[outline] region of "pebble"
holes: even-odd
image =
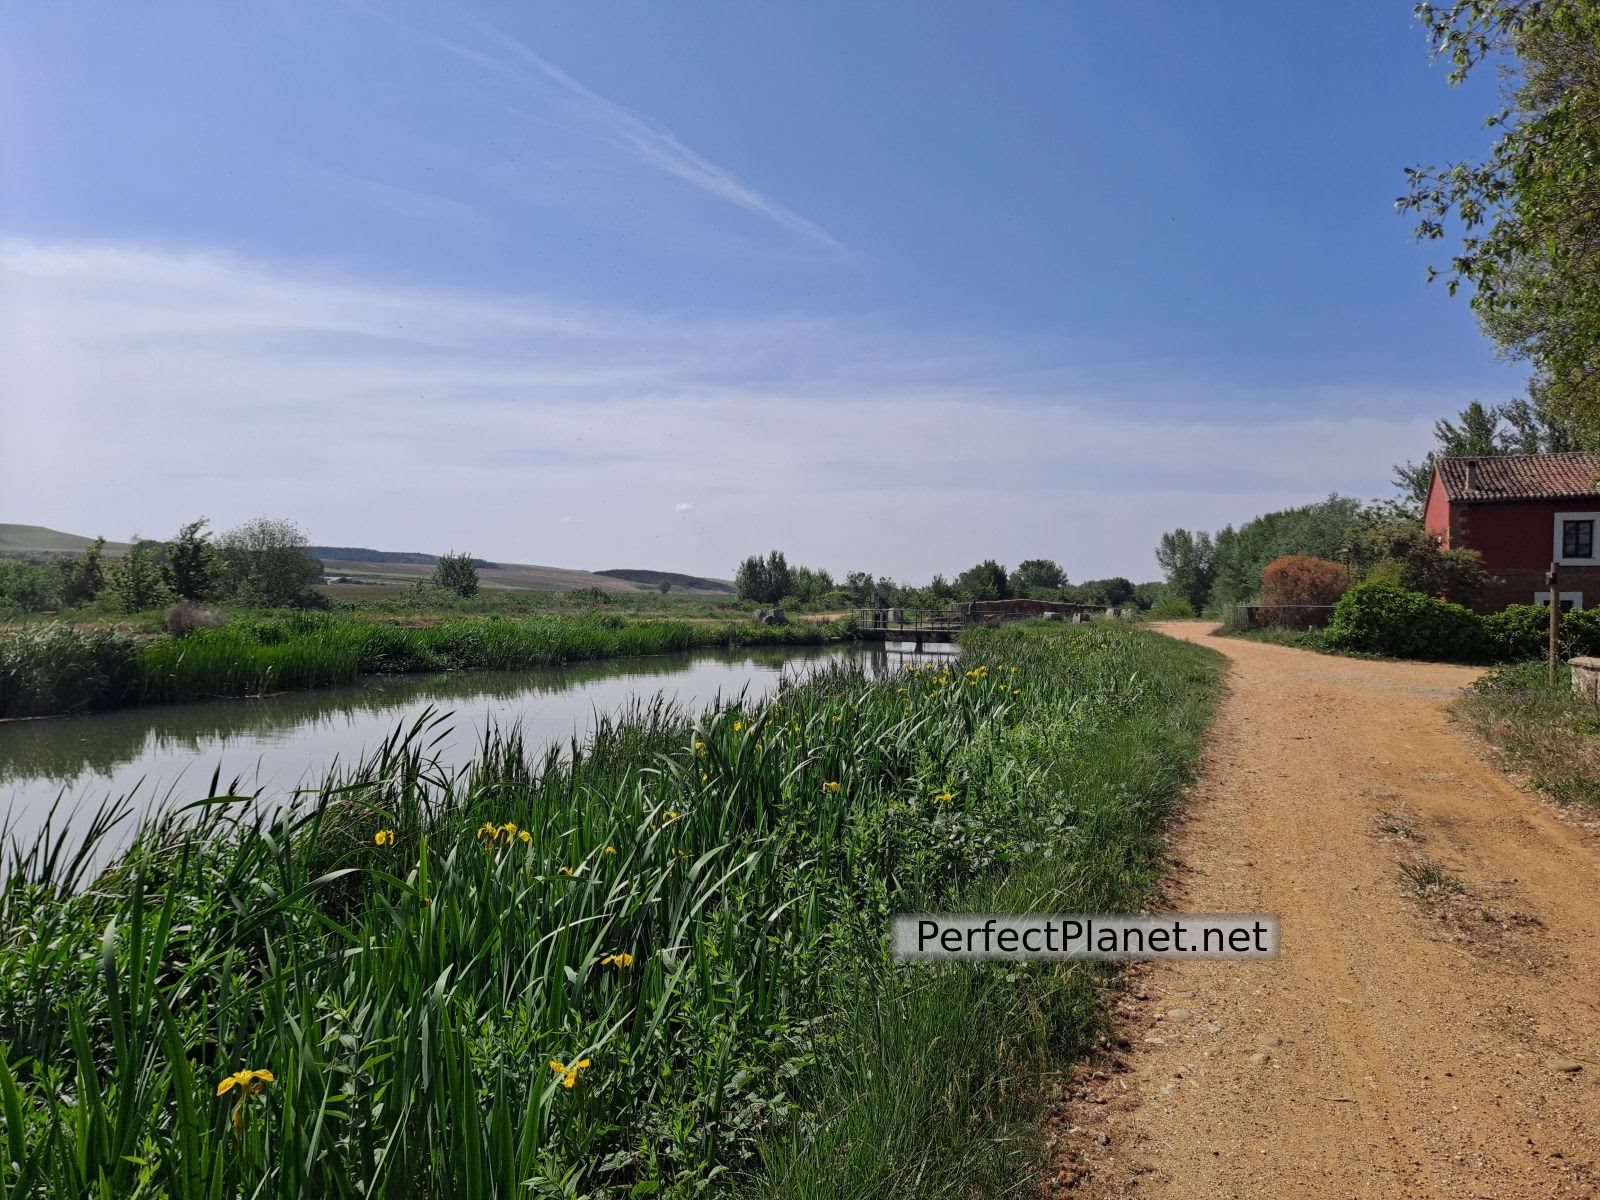
[[[1167,1043],[1165,1039],[1157,1036],[1149,1036],[1143,1039],[1144,1044],[1163,1046]]]
[[[1190,1010],[1183,1008],[1175,1008],[1166,1011],[1166,1018],[1175,1021],[1185,1021],[1189,1019],[1191,1015]]]
[[[1202,1024],[1201,1028],[1206,1032],[1214,1034],[1220,1032],[1223,1027],[1220,1023],[1213,1022]]]
[[[1262,1052],[1258,1052],[1251,1055],[1248,1060],[1251,1066],[1260,1067],[1265,1066],[1270,1060],[1270,1055]]]
[[[1568,1073],[1574,1073],[1582,1070],[1584,1064],[1578,1061],[1561,1057],[1554,1057],[1546,1061],[1547,1067],[1557,1072]]]
[[[1269,1048],[1280,1046],[1283,1040],[1280,1035],[1272,1033],[1261,1033],[1256,1036],[1256,1041],[1258,1045]]]

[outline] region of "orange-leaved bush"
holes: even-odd
[[[1345,566],[1309,555],[1289,555],[1274,560],[1261,570],[1261,603],[1265,605],[1333,605],[1350,586]]]

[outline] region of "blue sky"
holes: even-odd
[[[1074,578],[1156,575],[1151,548],[1163,528],[1218,525],[1327,494],[1387,495],[1391,463],[1423,452],[1433,418],[1519,391],[1521,373],[1493,360],[1464,303],[1423,280],[1448,249],[1413,245],[1393,205],[1405,165],[1481,153],[1490,84],[1450,88],[1404,3],[1012,4],[382,5],[353,3],[11,5],[0,11],[0,518],[115,536],[164,534],[199,512],[223,526],[264,511],[297,519],[316,540],[590,567],[629,565],[729,574],[738,557],[776,544],[806,563],[920,579],[986,558],[1056,557]]]

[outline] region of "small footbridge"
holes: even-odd
[[[970,626],[1031,619],[1048,619],[1078,622],[1115,615],[1115,610],[1100,606],[1051,601],[1019,599],[1013,600],[955,603],[944,609],[923,609],[891,607],[859,609],[856,613],[856,638],[865,641],[911,643],[918,645],[956,642],[961,630]]]

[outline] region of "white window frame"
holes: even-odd
[[[1600,551],[1600,512],[1559,512],[1554,515],[1552,559],[1559,565],[1600,565],[1600,554],[1592,552]],[[1592,554],[1588,558],[1563,557],[1563,522],[1571,520],[1589,520],[1595,522],[1591,548]]]
[[[1583,607],[1583,591],[1560,591],[1558,601],[1570,604],[1570,611],[1581,611]],[[1546,591],[1536,591],[1534,595],[1533,604],[1540,606],[1548,606],[1550,593]]]

